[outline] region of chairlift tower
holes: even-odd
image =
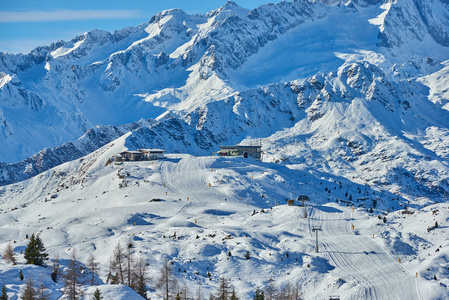
[[[306,201],[310,201],[309,197],[306,195],[302,195],[298,196],[297,200],[301,202],[302,202],[302,206],[304,207],[304,218],[307,218],[307,214]]]
[[[290,160],[287,158],[282,158],[279,160],[283,161],[283,164],[286,165],[286,161]]]
[[[312,228],[312,232],[313,230],[316,234],[316,243],[315,252],[317,253],[319,252],[318,239],[318,232],[321,231],[322,231],[322,230],[321,226],[315,226]]]

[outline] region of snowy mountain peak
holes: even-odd
[[[112,32],[94,30],[67,42],[60,41],[48,47],[37,48],[27,55],[2,54],[0,99],[1,111],[0,136],[7,146],[1,149],[1,160],[11,163],[3,165],[3,184],[27,178],[66,160],[84,155],[129,130],[135,130],[128,140],[131,146],[153,147],[199,154],[214,152],[219,144],[265,139],[268,159],[275,161],[285,154],[295,161],[312,150],[320,152],[318,161],[308,161],[330,169],[326,157],[341,150],[342,157],[333,157],[335,172],[344,172],[348,168],[362,170],[357,164],[378,163],[378,148],[387,140],[411,143],[405,152],[422,157],[433,157],[437,162],[438,186],[444,190],[447,168],[442,161],[447,156],[436,143],[435,135],[443,139],[447,136],[443,95],[445,90],[432,74],[439,71],[438,78],[445,78],[445,68],[438,63],[448,59],[444,41],[446,20],[440,17],[448,8],[444,2],[395,2],[359,1],[338,6],[333,3],[303,0],[264,5],[251,11],[245,10],[231,1],[209,14],[191,16],[180,10],[169,10],[156,14],[148,23]],[[390,157],[364,177],[367,182],[384,182],[401,171],[386,165],[398,153],[392,150]],[[397,165],[405,162],[407,171],[422,179],[415,185],[428,188],[433,176],[424,166],[414,169],[415,160],[407,158],[397,159]],[[343,133],[348,131],[357,136],[369,136],[356,142],[362,147],[356,151],[337,142],[339,138],[354,143]],[[42,154],[31,155],[44,148],[56,146],[79,137],[98,124],[110,124],[87,135],[78,142],[67,143]],[[300,150],[288,151],[291,139],[304,135],[308,137]],[[147,125],[126,125],[141,119],[155,119]],[[68,149],[69,154],[55,157],[56,149]],[[26,115],[29,126],[17,119],[16,115]],[[429,89],[433,91],[432,102],[428,101]],[[279,149],[269,145],[277,143],[284,145]],[[426,127],[432,127],[432,134],[426,132]],[[365,153],[364,159],[353,153]],[[328,130],[342,134],[329,135]],[[416,80],[425,75],[427,80]],[[365,124],[379,124],[374,127]]]
[[[222,21],[226,18],[233,15],[234,16],[243,17],[247,15],[250,11],[250,10],[241,7],[236,3],[232,1],[227,1],[224,5],[217,9],[206,14],[207,18],[213,18],[217,21]]]
[[[209,293],[220,276],[232,278],[241,299],[252,299],[256,288],[274,282],[284,289],[290,279],[300,283],[307,299],[326,299],[335,292],[345,299],[443,299],[447,294],[447,270],[448,244],[447,226],[436,227],[436,222],[448,222],[447,203],[449,192],[449,3],[445,0],[397,0],[317,1],[297,0],[263,5],[249,12],[231,1],[208,14],[191,16],[178,9],[163,11],[144,24],[111,32],[92,30],[69,41],[59,41],[24,54],[0,53],[0,162],[0,247],[11,241],[16,254],[23,251],[28,241],[27,234],[40,233],[52,251],[62,253],[61,270],[69,268],[68,255],[75,247],[84,262],[90,252],[98,255],[103,270],[94,278],[106,299],[141,299],[130,287],[105,285],[110,258],[107,253],[118,242],[134,244],[131,250],[142,254],[150,264],[148,273],[155,279],[165,258],[169,256],[176,277],[188,286],[200,282]],[[24,285],[16,275],[22,268],[25,275],[41,273],[52,299],[61,298],[64,284],[50,280],[50,269],[27,265],[21,256],[18,266],[0,265],[0,283],[5,282],[10,298],[20,298]],[[220,145],[238,145],[262,145],[263,160],[214,156]],[[114,162],[115,156],[123,150],[164,149],[167,159],[158,161]],[[308,209],[286,206],[282,201],[307,194],[311,201]],[[322,252],[314,252],[314,226],[320,226]],[[158,297],[157,287],[151,286],[151,296]],[[82,287],[90,295],[94,287]]]

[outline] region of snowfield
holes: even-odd
[[[113,251],[119,243],[147,264],[148,297],[163,299],[156,283],[164,262],[169,261],[180,288],[187,287],[192,298],[200,288],[203,300],[216,291],[220,277],[228,278],[241,300],[252,299],[256,290],[274,284],[279,287],[298,284],[305,299],[327,299],[334,295],[344,299],[449,299],[449,50],[449,4],[447,0],[404,0],[390,1],[356,0],[345,2],[296,0],[263,5],[249,12],[232,1],[204,15],[191,15],[176,9],[163,11],[141,25],[110,32],[94,30],[72,39],[37,48],[27,54],[0,53],[0,253],[12,246],[19,264],[13,266],[0,257],[0,288],[4,285],[10,299],[22,299],[26,283],[19,278],[20,269],[50,299],[65,299],[63,279],[51,280],[53,262],[58,256],[63,273],[68,272],[73,251],[82,269],[84,298],[90,299],[97,286],[105,299],[143,299],[126,285],[113,285],[107,280]],[[261,144],[264,160],[212,156],[220,144]],[[156,147],[168,152],[164,160],[116,164],[110,159],[122,151]],[[51,258],[46,268],[25,264],[24,251],[33,233],[40,235]],[[92,253],[101,265],[91,287],[88,280],[92,274],[87,265]],[[285,205],[302,194],[311,198],[306,207]],[[317,233],[319,252],[314,251]]]
[[[62,297],[63,282],[54,283],[50,277],[51,269],[27,265],[20,253],[27,245],[26,234],[39,233],[51,257],[59,256],[64,267],[75,248],[80,262],[85,263],[92,252],[101,264],[96,282],[105,299],[140,299],[137,294],[126,286],[106,284],[109,260],[117,243],[134,245],[133,252],[148,261],[148,275],[156,280],[165,257],[173,262],[174,274],[181,284],[187,284],[193,297],[198,285],[202,286],[205,298],[216,290],[218,277],[228,277],[242,299],[251,299],[257,287],[265,287],[270,278],[280,286],[288,282],[299,283],[305,299],[326,299],[331,295],[338,295],[343,299],[443,299],[448,297],[449,251],[448,233],[449,203],[440,203],[424,207],[409,203],[413,215],[401,214],[399,208],[410,200],[348,181],[304,166],[263,163],[252,159],[196,156],[181,154],[168,154],[165,160],[125,163],[121,165],[107,164],[109,158],[125,149],[125,136],[91,154],[55,168],[23,182],[2,187],[0,193],[1,250],[11,241],[20,264],[12,266],[1,260],[0,283],[4,283],[11,299],[18,299],[25,287],[25,282],[18,279],[19,268],[39,284],[44,283],[51,300]],[[287,206],[285,200],[301,194],[308,195],[311,200],[307,207],[309,217],[304,219],[304,208]],[[319,253],[315,253],[315,233],[312,228],[322,226],[319,235]],[[151,298],[160,299],[153,280],[149,285]],[[89,297],[95,291],[87,282],[82,288]],[[371,215],[367,210],[377,198],[377,207]],[[427,227],[433,226],[436,220],[441,226],[427,233]],[[377,215],[386,216],[384,224]],[[386,212],[390,207],[396,207],[396,211]],[[244,257],[249,250],[250,260]]]

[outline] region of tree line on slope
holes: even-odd
[[[193,293],[186,284],[180,285],[173,273],[173,263],[166,259],[164,261],[157,278],[149,278],[146,274],[146,269],[148,265],[142,257],[135,258],[132,243],[128,243],[125,248],[119,242],[114,249],[110,258],[106,284],[122,284],[128,286],[145,299],[149,299],[148,294],[150,282],[154,283],[154,290],[165,300],[200,300],[207,299],[200,284]],[[72,300],[86,298],[82,286],[86,284],[93,286],[96,282],[95,278],[98,277],[99,265],[94,255],[90,254],[85,265],[81,264],[77,259],[76,251],[72,250],[70,259],[64,271],[60,270],[59,256],[53,259],[51,278],[54,282],[62,282],[64,286],[62,291],[66,298]],[[303,298],[298,284],[288,283],[281,287],[277,287],[271,279],[264,289],[258,288],[254,295],[254,300],[298,300]],[[27,264],[45,267],[49,257],[45,247],[39,235],[32,234],[23,254]],[[231,286],[229,278],[220,277],[215,293],[209,293],[208,300],[235,300],[239,299],[237,291]],[[36,286],[30,276],[26,282],[25,288],[20,299],[27,300],[47,299],[49,295],[44,285]],[[12,244],[8,243],[3,253],[3,257],[6,263],[16,265],[17,261]],[[96,300],[103,299],[100,290],[97,288],[91,298]],[[7,300],[6,289],[3,285],[0,300]],[[18,275],[21,281],[25,279],[21,268]],[[211,280],[210,273],[207,274]]]

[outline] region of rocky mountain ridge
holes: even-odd
[[[160,147],[168,151],[204,155],[217,150],[218,145],[237,142],[262,143],[268,162],[286,158],[293,162],[314,165],[320,169],[364,183],[383,186],[391,191],[447,197],[449,172],[447,157],[449,122],[444,90],[448,83],[443,62],[448,59],[448,4],[443,1],[355,1],[344,4],[303,0],[264,5],[249,12],[232,2],[205,15],[190,16],[179,10],[164,11],[154,16],[148,23],[110,33],[94,30],[67,42],[60,41],[48,47],[39,47],[26,55],[0,54],[0,137],[3,141],[0,183],[4,185],[28,178],[63,162],[78,158],[131,131],[126,144],[129,148]],[[43,151],[18,163],[14,163],[45,147],[57,146],[80,136],[91,128],[79,141]]]

